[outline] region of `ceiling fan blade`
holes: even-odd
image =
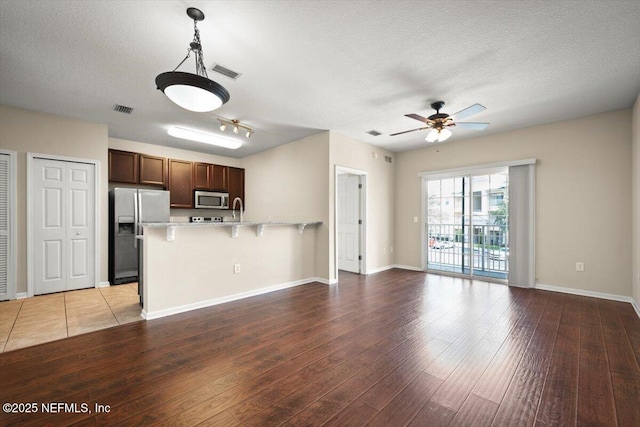
[[[480,130],[484,130],[489,124],[490,123],[469,122],[456,122],[454,127],[461,129]]]
[[[430,121],[429,119],[424,117],[417,114],[406,114],[405,116],[425,123],[429,123]]]
[[[423,127],[406,131],[396,133],[392,134],[390,134],[390,136],[394,136],[408,133],[412,132],[427,129],[431,127],[427,126],[425,127]]]
[[[471,116],[485,110],[487,108],[480,104],[474,104],[462,110],[461,110],[451,116],[456,120],[460,120]]]

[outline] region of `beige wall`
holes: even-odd
[[[238,238],[231,238],[231,227],[176,227],[175,241],[166,241],[166,228],[146,228],[144,241],[145,311],[151,318],[158,317],[207,305],[225,298],[232,298],[267,290],[271,287],[282,287],[288,284],[314,281],[315,273],[315,234],[312,225],[300,235],[296,226],[266,226],[261,237],[256,236],[256,227],[240,227]],[[234,264],[240,264],[240,274],[234,274]]]
[[[396,161],[395,154],[374,146],[334,132],[330,132],[330,157],[329,214],[330,243],[329,248],[330,270],[334,280],[335,270],[335,228],[336,224],[335,213],[335,167],[339,166],[356,169],[367,173],[366,218],[366,265],[363,269],[368,272],[394,265],[394,233],[395,203],[394,186]],[[392,156],[392,163],[385,163],[385,156]],[[377,158],[372,155],[375,151]]]
[[[95,160],[99,161],[100,173],[99,216],[100,262],[98,266],[100,281],[107,281],[108,246],[107,153],[107,125],[90,123],[37,112],[4,106],[0,106],[0,147],[18,152],[17,165],[17,293],[27,292],[26,205],[26,152]]]
[[[329,195],[329,132],[324,132],[271,149],[242,159],[242,165],[245,169],[245,196],[247,203],[245,218],[250,220],[265,221],[270,219],[288,221],[305,221],[316,220],[324,222],[315,228],[315,276],[325,280],[330,279],[329,262],[329,222],[330,218],[328,205]]]
[[[633,108],[632,119],[632,237],[633,241],[632,246],[632,265],[633,297],[637,305],[640,306],[640,93]]]
[[[420,223],[413,223],[413,216],[421,217],[421,182],[416,174],[423,171],[447,169],[529,158],[537,158],[536,225],[536,283],[627,296],[631,296],[631,109],[612,112],[445,144],[399,154],[396,166],[396,217],[395,228],[396,263],[420,267]],[[585,272],[575,272],[576,261],[585,262]]]

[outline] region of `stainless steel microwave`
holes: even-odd
[[[216,192],[204,191],[195,191],[195,200],[194,204],[195,208],[214,209],[229,209],[229,193]]]

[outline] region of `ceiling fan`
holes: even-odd
[[[462,129],[484,130],[490,123],[468,122],[456,122],[456,120],[462,119],[485,110],[487,108],[480,104],[474,104],[452,115],[440,112],[445,103],[442,101],[436,101],[430,105],[437,112],[426,118],[417,114],[407,114],[404,116],[423,122],[426,126],[410,130],[392,134],[389,136],[394,136],[421,130],[431,129],[425,140],[428,142],[442,142],[449,138],[452,133],[448,128],[455,127]]]

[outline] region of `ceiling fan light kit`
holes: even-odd
[[[213,111],[229,101],[230,97],[229,92],[221,85],[209,79],[204,65],[203,54],[197,22],[204,20],[204,14],[197,8],[187,8],[187,15],[194,21],[194,37],[191,43],[186,56],[173,71],[162,73],[157,76],[155,81],[157,88],[163,92],[170,100],[179,106],[190,111],[199,112]],[[196,74],[175,71],[190,57],[192,51],[195,56]]]
[[[446,104],[442,101],[438,101],[431,104],[431,106],[437,112],[426,118],[417,114],[407,114],[404,116],[420,121],[426,125],[419,128],[392,134],[389,136],[394,136],[422,130],[431,129],[424,140],[430,143],[446,141],[452,134],[451,128],[455,127],[463,129],[484,130],[490,123],[456,122],[455,120],[467,117],[485,110],[486,108],[480,104],[474,104],[452,115],[439,112]]]
[[[425,139],[426,141],[431,143],[436,142],[443,142],[449,138],[452,134],[451,130],[445,129],[440,130],[433,128],[429,133]]]

